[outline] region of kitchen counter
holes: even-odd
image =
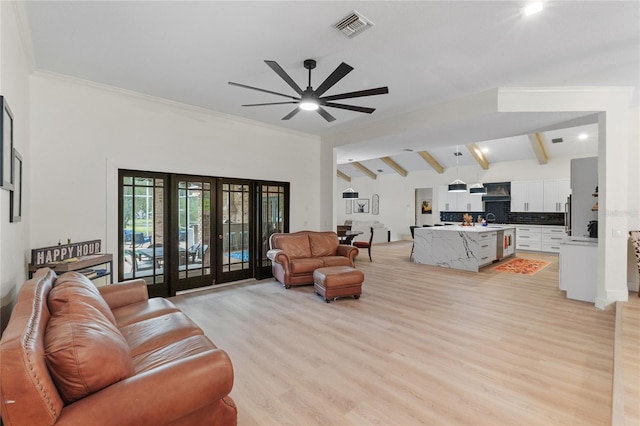
[[[453,225],[449,226],[415,228],[414,233],[414,262],[424,264],[476,272],[482,267],[490,264],[498,258],[498,254],[504,252],[500,249],[504,243],[503,239],[498,240],[504,232],[511,235],[506,253],[508,257],[515,253],[513,249],[515,245],[514,237],[515,233],[515,227],[507,225],[473,226],[466,226]]]

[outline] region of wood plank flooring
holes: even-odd
[[[517,256],[549,261],[549,265],[533,276],[494,271],[494,266],[472,273],[410,263],[411,241],[375,245],[372,250],[373,263],[361,255],[356,264],[366,275],[361,299],[339,299],[327,305],[309,286],[287,289],[272,279],[180,295],[171,299],[200,326],[216,345],[229,353],[235,367],[235,383],[231,395],[238,405],[240,425],[556,425],[604,425],[610,423],[613,361],[614,310],[598,311],[591,303],[568,300],[558,288],[558,256],[520,251]]]

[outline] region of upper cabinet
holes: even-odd
[[[468,191],[457,193],[448,191],[448,185],[440,185],[438,188],[438,205],[439,211],[475,212],[484,212],[482,197],[478,195],[471,195]]]
[[[570,193],[570,183],[569,179],[550,179],[546,180],[515,181],[511,182],[511,212],[553,212],[560,213],[564,212],[565,204]]]
[[[543,212],[543,183],[540,179],[534,181],[515,181],[511,182],[511,212]]]
[[[544,212],[564,212],[565,203],[567,202],[567,199],[571,192],[569,179],[548,179],[550,180],[543,180]]]

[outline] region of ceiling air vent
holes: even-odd
[[[552,138],[552,143],[561,143],[563,142],[563,138]]]
[[[334,25],[334,27],[348,37],[351,38],[365,30],[374,24],[355,10]]]

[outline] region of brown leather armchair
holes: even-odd
[[[267,253],[267,257],[272,261],[272,271],[275,278],[287,288],[292,286],[313,284],[313,272],[319,268],[329,266],[349,266],[354,267],[354,258],[359,254],[356,247],[339,244],[338,237],[335,232],[300,231],[293,233],[277,233],[270,236],[270,249]]]

